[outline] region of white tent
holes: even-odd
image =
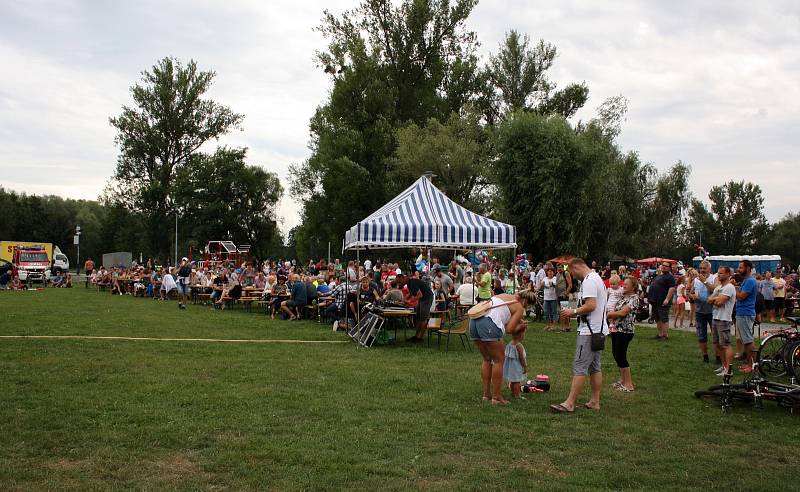
[[[359,222],[346,233],[344,244],[345,250],[359,250],[367,248],[420,247],[453,249],[458,248],[516,248],[516,230],[514,226],[493,220],[474,213],[450,200],[447,196],[432,184],[428,177],[423,176],[394,199],[366,218]]]

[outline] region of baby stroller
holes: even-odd
[[[651,315],[649,302],[646,296],[643,293],[639,295],[639,300],[638,307],[635,313],[635,320],[638,322],[644,321],[646,319],[649,324],[655,323]]]

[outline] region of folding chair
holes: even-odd
[[[466,350],[473,351],[467,334],[469,327],[469,318],[464,318],[460,320],[456,320],[436,330],[429,331],[428,343],[430,344],[430,338],[432,334],[437,334],[437,347],[440,348],[442,337],[446,337],[446,352],[449,352],[449,344],[451,336],[457,336]]]

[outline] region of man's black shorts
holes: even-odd
[[[670,306],[668,305],[664,306],[663,304],[659,303],[653,305],[652,310],[652,316],[655,322],[669,322],[669,310]]]

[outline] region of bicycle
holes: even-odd
[[[752,403],[756,408],[763,409],[763,401],[775,401],[779,406],[790,409],[793,414],[796,409],[800,409],[800,385],[776,383],[759,376],[747,376],[741,384],[731,384],[732,373],[724,377],[723,384],[711,386],[708,390],[699,390],[694,393],[696,398],[711,398],[720,399],[723,413],[729,413],[735,403]]]
[[[756,357],[759,373],[766,378],[775,378],[788,376],[796,381],[800,379],[800,352],[792,361],[792,356],[800,350],[800,331],[798,331],[798,318],[788,318],[791,323],[790,328],[771,334],[761,341]]]

